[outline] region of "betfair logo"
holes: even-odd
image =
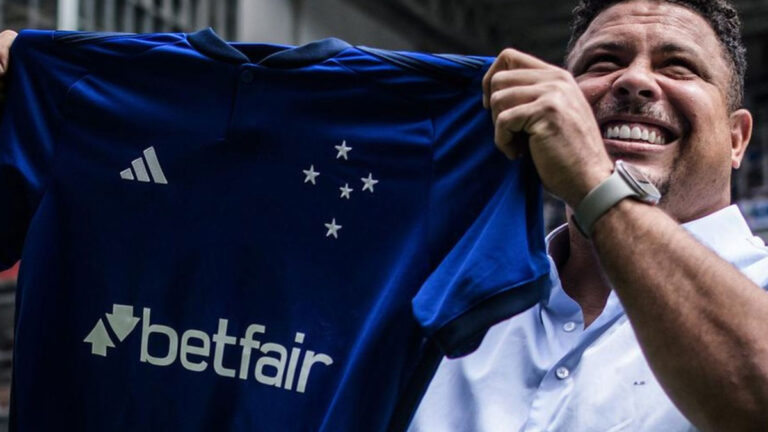
[[[138,322],[142,320],[140,362],[163,367],[172,365],[178,360],[183,368],[193,372],[205,372],[212,363],[213,372],[220,376],[245,380],[252,376],[259,383],[301,393],[305,392],[312,371],[317,369],[317,365],[328,366],[333,365],[333,360],[329,355],[302,348],[306,334],[295,332],[294,345],[290,349],[282,344],[257,340],[257,335],[266,335],[266,325],[252,324],[247,327],[243,337],[239,338],[228,334],[228,319],[219,319],[217,331],[213,336],[199,329],[188,329],[181,334],[169,326],[151,323],[151,309],[144,307],[141,319],[133,315],[134,306],[114,304],[112,314],[106,313],[106,324],[101,318],[83,341],[91,345],[91,354],[107,358],[108,348],[116,348],[107,326],[120,343],[131,334]],[[237,368],[226,367],[223,361],[226,350],[240,349],[240,361]],[[150,353],[149,346],[152,337],[154,352]],[[211,347],[214,355],[211,360]]]
[[[133,316],[133,306],[120,305],[114,304],[112,314],[106,313],[107,321],[116,337],[121,342],[130,334],[140,319]],[[86,337],[83,341],[91,344],[91,354],[107,357],[107,348],[114,348],[115,346],[106,328],[102,319],[99,319],[96,325]]]

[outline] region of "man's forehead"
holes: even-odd
[[[714,31],[706,20],[697,13],[683,6],[663,1],[653,0],[629,0],[614,5],[598,14],[576,44],[572,54],[577,54],[598,44],[612,44],[617,48],[629,48],[636,43],[651,44],[645,48],[667,51],[708,51],[713,49],[720,50],[720,45]]]

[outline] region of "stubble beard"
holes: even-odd
[[[599,101],[593,108],[594,116],[598,120],[614,115],[631,115],[654,119],[669,124],[676,125],[680,131],[690,131],[689,122],[670,109],[666,109],[657,102],[649,102],[633,100],[621,101],[611,98]],[[664,206],[667,202],[672,180],[677,171],[681,153],[679,147],[671,164],[665,172],[656,174],[649,172],[641,167],[636,167],[643,172],[662,195],[660,205]],[[621,158],[622,154],[613,154],[617,158]],[[683,137],[677,137],[682,141]]]

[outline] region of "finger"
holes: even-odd
[[[490,86],[490,93],[509,87],[518,86],[534,85],[541,83],[555,81],[563,79],[561,71],[554,69],[517,69],[497,72],[491,79]]]
[[[546,69],[555,67],[535,57],[512,48],[507,48],[501,52],[486,73],[482,81],[483,93],[483,103],[486,108],[489,106],[489,101],[491,89],[490,87],[493,76],[498,72],[506,70],[521,69]]]
[[[10,30],[7,30],[0,32],[0,76],[4,75],[8,68],[10,49],[13,42],[17,36],[17,32]]]
[[[495,123],[499,113],[519,105],[530,103],[534,101],[549,91],[549,87],[545,84],[537,84],[535,85],[530,85],[504,88],[493,92],[490,98],[490,106],[492,118]]]
[[[506,110],[500,113],[495,124],[495,133],[494,137],[496,146],[508,157],[512,159],[527,149],[528,143],[528,135],[527,131],[534,120],[536,114],[541,110],[538,100],[530,103],[517,106]],[[522,141],[521,137],[526,137]]]

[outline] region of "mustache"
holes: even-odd
[[[688,131],[690,128],[689,122],[680,116],[675,112],[657,102],[628,101],[614,100],[601,101],[594,109],[595,118],[600,119],[615,115],[630,115],[644,117],[660,121],[668,124],[677,126],[681,131]]]

